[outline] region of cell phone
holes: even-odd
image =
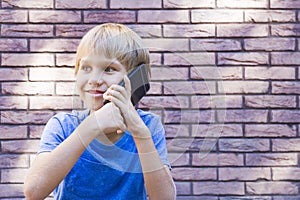
[[[139,65],[131,71],[129,72],[128,77],[131,83],[131,101],[134,106],[138,103],[143,96],[149,91],[150,87],[149,80],[146,67],[146,64],[141,64]],[[123,79],[119,84],[119,85],[124,87],[125,84]],[[108,100],[104,100],[103,104],[105,105],[105,104],[109,102]]]

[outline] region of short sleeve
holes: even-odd
[[[152,134],[152,138],[158,153],[161,159],[163,164],[166,165],[171,169],[170,163],[168,159],[167,147],[166,144],[165,131],[160,119],[161,118],[155,115],[152,119],[148,127],[150,131]]]
[[[40,143],[39,148],[37,153],[48,152],[52,151],[53,150],[61,143],[65,140],[65,136],[63,128],[59,120],[56,116],[54,116],[48,121],[43,131]]]

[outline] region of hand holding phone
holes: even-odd
[[[131,83],[131,101],[134,106],[138,103],[141,98],[149,91],[150,87],[149,80],[146,67],[146,64],[141,64],[132,70],[128,75],[128,77]],[[123,79],[119,84],[119,85],[124,87],[125,84]],[[104,100],[103,104],[105,105],[105,104],[109,102],[108,100]]]

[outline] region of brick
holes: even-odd
[[[184,67],[172,67],[163,66],[159,67],[151,67],[151,80],[158,80],[162,81],[169,80],[188,80],[189,78],[189,72],[188,68]],[[168,76],[165,75],[168,74]]]
[[[243,135],[242,125],[228,124],[211,124],[209,125],[199,124],[197,125],[192,125],[192,132],[191,136],[194,137],[218,137],[216,138],[223,137],[242,137]]]
[[[245,194],[244,183],[238,182],[196,182],[193,184],[193,188],[194,194],[199,195],[203,195],[207,194],[212,195],[243,195]]]
[[[23,197],[24,195],[23,188],[24,188],[23,184],[0,184],[0,197]]]
[[[265,65],[269,64],[269,57],[267,53],[263,53],[261,52],[257,53],[257,52],[250,52],[245,53],[218,53],[218,64],[221,65]]]
[[[107,8],[106,0],[85,0],[84,2],[80,2],[75,0],[56,0],[56,8],[63,9],[100,9],[98,8],[102,9],[103,7],[103,9]]]
[[[220,37],[264,37],[268,36],[269,29],[267,25],[259,24],[220,24],[218,25],[217,26],[217,36]]]
[[[179,196],[175,199],[178,200],[218,200],[218,197],[210,196]]]
[[[283,82],[275,81],[277,82],[272,82],[272,93],[275,94],[300,94],[300,83],[295,81],[296,82],[288,81]]]
[[[274,194],[298,194],[298,189],[297,185],[289,182],[277,182],[273,181],[275,182],[250,182],[246,183],[246,191],[250,194],[258,194],[262,195],[267,194]]]
[[[187,182],[175,182],[176,189],[177,195],[182,195],[191,194],[191,183]]]
[[[217,111],[218,120],[219,119],[223,119],[225,123],[226,122],[236,122],[241,123],[250,122],[254,122],[258,123],[263,122],[267,122],[268,111],[266,110],[226,110],[226,112],[221,112]]]
[[[240,50],[242,49],[241,44],[241,42],[237,40],[227,39],[191,39],[191,50],[194,51],[229,51]]]
[[[200,110],[182,110],[180,111],[165,111],[165,122],[168,123],[194,123],[205,122],[209,122],[213,121],[214,117],[214,113],[208,110],[198,111]]]
[[[161,65],[162,63],[162,54],[158,53],[150,53],[150,58],[152,65]]]
[[[26,169],[2,169],[1,172],[1,183],[23,183],[25,179],[25,175],[26,175],[28,170]]]
[[[168,158],[172,167],[179,166],[185,166],[189,165],[189,158],[190,158],[189,154],[173,153],[169,153],[168,156]]]
[[[245,94],[258,93],[268,93],[269,83],[265,81],[223,81],[218,84],[218,90],[220,93],[233,94],[241,93]]]
[[[213,0],[192,0],[188,1],[182,0],[165,0],[163,1],[164,5],[164,8],[214,8],[215,6],[215,1]]]
[[[191,107],[194,108],[242,108],[242,104],[243,104],[242,100],[242,96],[224,96],[220,95],[216,96],[212,95],[210,96],[192,96],[191,99]]]
[[[1,34],[2,36],[13,37],[52,37],[53,35],[53,26],[51,25],[34,25],[31,24],[27,25],[1,25]]]
[[[164,125],[166,137],[172,137],[170,138],[181,137],[189,137],[189,127],[188,125],[174,124],[166,124]]]
[[[272,117],[271,122],[276,122],[293,123],[299,123],[300,121],[300,111],[298,110],[273,110],[272,113]]]
[[[24,52],[28,51],[27,44],[27,40],[23,39],[17,39],[11,40],[13,39],[0,39],[0,51],[5,52],[13,51],[16,52]]]
[[[29,21],[35,23],[76,23],[81,22],[81,15],[79,11],[71,11],[51,10],[30,10],[29,13]]]
[[[271,52],[271,63],[275,65],[300,65],[300,52],[283,52],[277,53],[273,52],[272,54]]]
[[[16,168],[16,167],[20,168],[29,167],[29,157],[28,155],[12,154],[1,154],[0,157],[0,166],[2,169],[7,168]],[[0,185],[1,187],[1,183]]]
[[[48,54],[38,53],[24,54],[26,53],[22,54],[2,54],[2,66],[46,66],[54,66],[54,55]]]
[[[52,109],[56,110],[59,109],[80,109],[82,108],[82,104],[80,98],[77,96],[73,97],[63,96],[36,96],[34,97],[30,97],[30,109]]]
[[[294,138],[292,139],[273,139],[272,142],[273,143],[272,147],[272,151],[281,152],[292,152],[299,151],[300,147],[299,148],[300,140],[300,139]]]
[[[270,141],[267,139],[219,139],[219,150],[225,152],[252,152],[269,151],[270,149]]]
[[[244,41],[244,45],[246,50],[255,50],[259,51],[260,50],[266,51],[270,51],[283,50],[281,51],[288,50],[294,50],[295,48],[295,41],[294,39],[278,38],[257,38],[253,39],[245,39]]]
[[[215,65],[215,53],[201,52],[199,53],[165,53],[164,56],[164,64],[167,65]]]
[[[210,79],[221,79],[225,80],[230,79],[235,79],[233,80],[242,79],[243,77],[243,71],[242,67],[191,67],[190,74],[191,72],[191,79],[209,80]]]
[[[47,121],[52,117],[54,113],[49,111],[2,111],[1,114],[1,123],[14,124],[46,124]]]
[[[294,126],[285,125],[277,124],[263,124],[265,125],[259,124],[251,125],[246,124],[245,127],[245,136],[248,137],[296,137],[296,127]]]
[[[215,26],[211,24],[193,24],[173,25],[169,24],[171,25],[163,25],[163,33],[165,37],[182,37],[186,38],[193,37],[214,37],[215,35]]]
[[[300,31],[300,25],[298,24],[275,24],[273,25],[272,23],[271,28],[271,35],[274,36],[299,36],[300,34],[299,29]]]
[[[33,126],[29,126],[29,138],[36,139],[40,139],[43,131],[44,130],[44,126],[36,125],[31,125]]]
[[[3,23],[26,23],[28,21],[27,12],[28,11],[22,10],[0,10],[0,21]]]
[[[267,0],[249,0],[245,1],[235,0],[217,0],[217,7],[220,8],[266,8],[268,7],[268,3]]]
[[[192,81],[186,82],[188,81],[181,82],[183,81],[178,81],[176,82],[165,82],[163,86],[164,86],[164,94],[169,94],[167,95],[174,94],[176,95],[181,94],[194,94],[192,95],[199,94],[215,94],[215,83],[211,81],[201,82],[203,81]]]
[[[246,154],[246,165],[249,166],[286,166],[297,165],[297,154],[295,153],[253,153],[249,154]]]
[[[75,79],[74,73],[74,69],[68,68],[31,68],[29,72],[29,79],[32,81],[74,81]]]
[[[264,67],[248,67],[246,68],[245,69],[245,78],[248,79],[252,79],[271,80],[278,79],[282,80],[291,79],[295,79],[296,75],[295,70],[294,68],[286,67],[270,67],[272,68]]]
[[[259,96],[261,95],[257,96],[246,96],[245,99],[245,104],[247,107],[258,108],[291,108],[296,107],[296,97],[294,96],[282,96],[267,95]]]
[[[110,0],[110,8],[117,9],[126,9],[124,8],[131,9],[136,9],[149,8],[153,9],[154,8],[161,8],[162,2],[162,0],[143,1],[135,0],[129,0],[125,2],[126,1],[118,0]]]
[[[150,82],[150,89],[147,93],[147,94],[152,95],[158,94],[162,94],[162,83],[160,82]]]
[[[13,0],[15,1],[9,0],[2,0],[2,8],[53,8],[53,1],[51,0],[47,0],[36,2],[38,1],[32,0]]]
[[[33,52],[61,52],[65,53],[67,52],[71,52],[75,53],[79,44],[80,40],[70,39],[31,39],[30,42],[30,50]]]
[[[0,81],[23,81],[28,80],[28,75],[27,77],[28,71],[28,69],[16,68],[0,68]],[[3,90],[3,85],[2,87],[2,92]],[[4,84],[6,83],[2,83],[2,85]]]
[[[140,36],[140,37],[145,38],[157,38],[162,37],[162,29],[161,25],[144,24],[142,25],[128,25],[129,29],[130,28]]]
[[[16,109],[27,109],[28,102],[27,97],[16,97],[4,96],[0,96],[0,108],[1,110]]]
[[[39,140],[18,140],[14,141],[2,141],[1,144],[1,150],[2,152],[21,153],[34,153],[37,151],[38,147],[38,146],[40,142]]]
[[[271,172],[270,168],[252,168],[246,167],[248,168],[219,168],[219,180],[224,181],[257,181],[261,179],[266,180],[271,180]]]
[[[200,23],[198,22],[205,23],[209,23],[214,22],[212,23],[237,22],[243,22],[243,11],[241,10],[218,10],[220,9],[206,10],[203,9],[199,10],[192,10],[191,13],[191,19],[192,23]]]
[[[217,170],[213,168],[202,169],[200,170],[197,168],[176,168],[172,169],[172,177],[176,180],[196,180],[194,181],[201,180],[212,181],[217,179]]]
[[[189,43],[188,39],[178,39],[154,38],[156,39],[150,38],[152,39],[145,39],[143,40],[145,47],[149,49],[152,52],[157,52],[172,51],[170,52],[177,51],[188,51],[189,49]]]
[[[158,97],[154,96],[145,96],[139,103],[139,107],[141,108],[145,108],[149,107],[154,108],[181,108],[181,109],[185,108],[189,108],[189,101],[188,97],[180,96],[164,96]]]
[[[3,94],[20,95],[41,95],[39,94],[48,95],[46,94],[50,95],[54,93],[54,85],[53,83],[33,82],[15,82],[11,83],[2,83],[2,92]]]
[[[95,25],[72,24],[72,25],[67,24],[61,25],[57,24],[56,26],[55,35],[59,37],[75,37],[80,38],[84,36],[87,32],[95,26]]]
[[[72,95],[79,95],[74,82],[57,82],[56,85],[55,89],[55,94],[60,95],[69,95],[67,96]]]
[[[282,168],[276,167],[278,168],[272,168],[273,180],[277,180],[275,181],[282,180],[295,180],[299,181],[300,179],[300,169],[297,167],[286,167]]]
[[[57,53],[55,58],[56,60],[56,66],[66,66],[73,67],[75,65],[76,59],[76,54],[74,53],[67,53],[69,54],[61,53]]]
[[[211,153],[207,154],[201,153],[195,153],[193,154],[192,155],[192,165],[195,166],[239,166],[243,166],[244,161],[243,156],[242,154],[234,153],[217,153],[219,154]]]
[[[20,139],[27,138],[27,127],[25,126],[5,126],[1,125],[0,128],[1,136],[0,134],[0,139]]]
[[[139,10],[138,13],[138,22],[141,23],[185,23],[189,22],[189,14],[188,10],[144,10]]]
[[[253,196],[255,195],[245,196],[245,195],[241,197],[233,196],[220,197],[219,200],[234,200],[232,199],[237,200],[272,200],[272,197],[270,196]]]
[[[210,139],[205,140],[201,139],[189,138],[183,138],[177,139],[178,138],[170,140],[171,139],[167,139],[167,148],[169,152],[185,152],[189,151],[198,152],[205,152],[216,151],[216,146],[215,148],[216,142],[216,140]]]
[[[296,19],[296,15],[294,11],[280,10],[257,10],[253,11],[249,10],[245,10],[245,21],[248,22],[294,22]]]
[[[300,8],[300,2],[296,0],[270,0],[270,7],[273,8],[291,8],[293,9]]]
[[[84,11],[84,18],[83,18],[85,23],[103,23],[107,22],[122,23],[131,23],[136,22],[136,15],[134,11],[130,11],[114,10],[110,10],[106,11]]]
[[[299,195],[284,195],[282,196],[274,196],[273,200],[292,200],[300,198],[299,197]]]

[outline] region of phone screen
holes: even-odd
[[[131,101],[134,106],[138,103],[141,98],[149,91],[150,87],[149,80],[146,67],[146,64],[141,64],[132,70],[128,75],[128,77],[131,83]],[[122,80],[119,84],[119,85],[124,86],[124,81]],[[109,102],[108,100],[104,100],[103,104],[105,105],[105,104]]]

